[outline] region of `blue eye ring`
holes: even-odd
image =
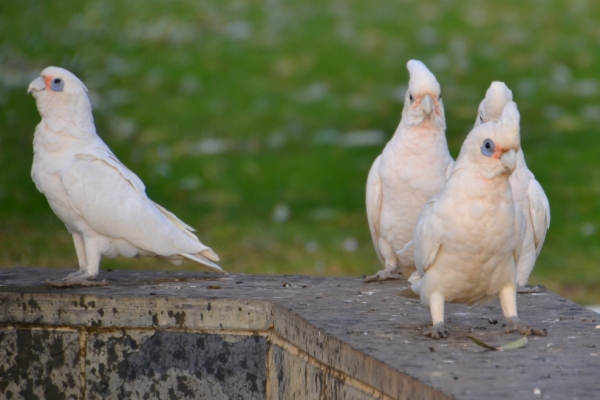
[[[483,143],[481,147],[481,151],[483,155],[487,157],[491,157],[494,154],[495,150],[495,146],[494,142],[490,139],[486,139]]]
[[[64,81],[60,78],[53,78],[51,82],[50,87],[52,91],[59,92],[63,91],[64,87]]]

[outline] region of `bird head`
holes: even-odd
[[[482,101],[479,106],[477,118],[475,124],[477,126],[486,122],[498,120],[503,111],[505,105],[513,99],[511,90],[502,82],[494,81],[487,90],[485,98]]]
[[[62,68],[50,66],[46,68],[41,72],[40,76],[30,83],[27,94],[31,93],[35,99],[39,111],[42,117],[48,117],[54,115],[71,115],[75,113],[91,110],[91,105],[88,98],[86,86],[72,73]]]
[[[496,121],[491,121],[483,123],[475,127],[468,135],[464,142],[457,160],[457,164],[464,159],[469,160],[469,162],[477,164],[478,170],[488,178],[511,173],[515,169],[516,163],[516,153],[520,148],[520,127],[519,129],[520,115],[515,102],[509,101],[504,106],[500,115]]]
[[[411,60],[406,65],[410,75],[408,89],[405,96],[405,102],[402,119],[404,123],[413,126],[420,126],[423,122],[428,121],[436,126],[436,128],[444,130],[446,128],[443,105],[441,97],[441,88],[435,77],[421,61]]]

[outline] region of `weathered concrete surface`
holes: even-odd
[[[90,399],[118,398],[123,399],[143,398],[148,399],[166,399],[173,395],[178,399],[194,399],[198,398],[217,399],[264,399],[266,378],[266,338],[259,336],[241,336],[162,331],[155,332],[147,331],[123,330],[91,334],[87,344],[87,359],[95,361],[86,365],[86,384]]]
[[[41,399],[48,398],[77,399],[80,393],[79,370],[79,333],[75,330],[55,330],[5,328],[0,331],[0,392],[5,399]]]
[[[45,287],[42,280],[64,275],[65,271],[27,268],[0,270],[0,331],[3,335],[2,350],[12,353],[0,358],[0,394],[27,389],[22,383],[32,369],[45,389],[61,388],[69,399],[72,393],[85,393],[95,383],[101,389],[135,396],[136,385],[154,385],[159,390],[179,388],[182,397],[206,392],[205,398],[240,398],[225,392],[222,375],[210,374],[204,361],[215,357],[223,343],[239,344],[240,348],[229,354],[240,363],[240,354],[247,352],[255,367],[247,371],[257,378],[233,377],[232,386],[248,385],[243,390],[258,399],[301,398],[445,398],[468,399],[494,398],[531,399],[537,398],[566,399],[600,398],[600,322],[597,314],[550,292],[533,295],[518,295],[519,316],[530,324],[548,329],[548,337],[531,337],[526,348],[504,352],[487,352],[473,344],[464,334],[471,334],[491,344],[500,345],[519,338],[517,334],[505,335],[502,330],[502,315],[497,300],[483,307],[469,308],[463,305],[447,305],[446,317],[451,336],[448,340],[434,341],[421,335],[422,329],[430,323],[429,313],[419,303],[395,295],[407,283],[393,282],[364,284],[359,279],[292,276],[265,276],[231,275],[223,277],[197,273],[133,272],[101,272],[100,278],[110,281],[107,287],[64,289]],[[35,330],[49,332],[40,348],[49,348],[50,342],[65,350],[65,362],[52,364],[42,357],[15,356],[17,330],[28,331],[32,337]],[[79,357],[80,347],[70,345],[78,340],[68,335],[77,335],[96,363],[63,376],[81,376],[80,380],[53,380],[46,378],[62,368],[77,368],[72,361]],[[185,368],[164,362],[152,363],[152,353],[175,360],[177,348],[186,350]],[[215,353],[202,353],[192,337],[212,338],[211,347]],[[105,360],[104,379],[100,371],[101,359]],[[127,368],[119,363],[119,356],[128,361]],[[223,359],[223,371],[233,365]],[[120,398],[113,394],[91,398]],[[156,392],[150,398],[169,397]],[[113,374],[116,378],[105,380],[107,374]],[[487,319],[501,321],[494,326]]]

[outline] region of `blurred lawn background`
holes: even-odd
[[[227,271],[250,273],[288,273],[359,276],[376,272],[380,267],[371,243],[364,207],[366,177],[371,164],[395,130],[400,117],[407,80],[406,62],[412,58],[424,61],[440,81],[446,109],[448,142],[454,157],[475,119],[478,105],[492,80],[503,80],[512,89],[522,115],[522,144],[528,164],[551,200],[552,224],[530,283],[540,283],[582,304],[600,303],[600,232],[600,131],[600,3],[589,1],[455,1],[267,0],[259,1],[125,0],[68,1],[5,0],[0,3],[0,266],[77,267],[72,239],[31,182],[32,136],[39,117],[32,97],[26,95],[26,87],[46,65],[62,66],[77,74],[90,90],[98,133],[124,163],[144,180],[150,197],[198,229],[199,238],[218,252]],[[104,259],[103,269],[181,269],[159,260]]]

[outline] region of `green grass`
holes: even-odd
[[[112,1],[2,1],[0,7],[0,266],[76,267],[76,259],[69,235],[30,180],[32,134],[39,119],[33,99],[25,94],[28,83],[47,65],[63,66],[78,75],[90,89],[98,132],[126,165],[142,178],[151,197],[198,229],[200,238],[218,252],[227,271],[259,273],[294,273],[355,276],[374,273],[379,267],[371,242],[364,210],[364,188],[369,166],[384,146],[344,147],[338,138],[346,132],[376,130],[390,137],[398,123],[402,106],[397,94],[407,80],[406,62],[412,58],[423,60],[437,76],[443,91],[451,150],[454,156],[474,121],[478,104],[492,80],[503,80],[511,87],[522,114],[522,144],[529,165],[549,196],[552,212],[551,229],[531,280],[583,303],[600,302],[600,270],[596,265],[600,250],[600,141],[597,126],[600,121],[600,83],[597,70],[600,59],[600,6],[592,2],[545,2],[309,1]],[[102,268],[180,269],[159,261],[119,259],[103,261]],[[202,154],[205,139],[218,139],[226,152]],[[289,220],[277,223],[271,216],[279,204],[290,210]]]

